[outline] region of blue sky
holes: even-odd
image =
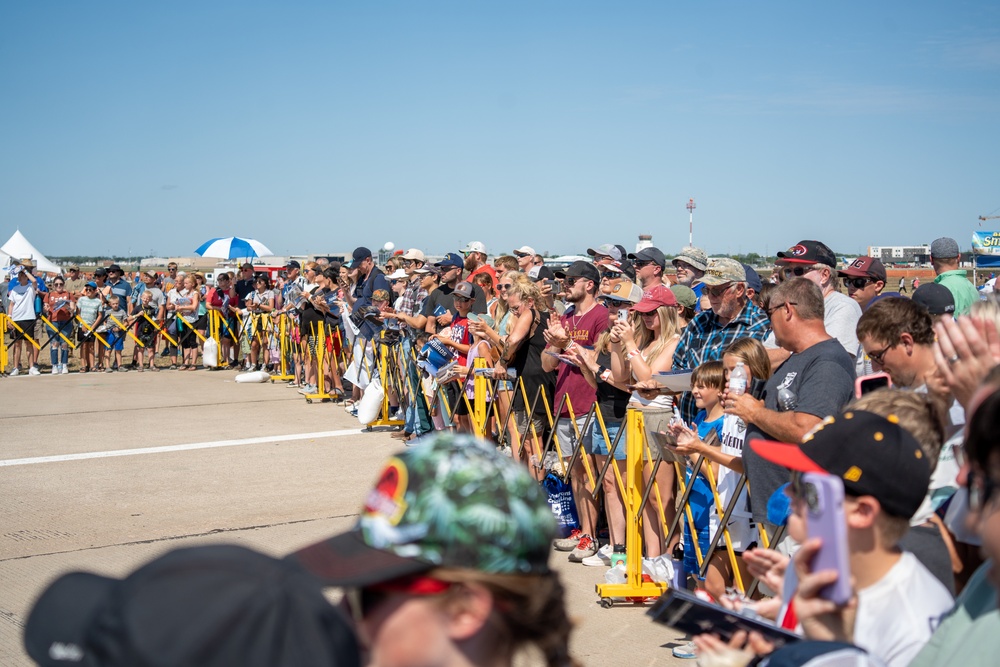
[[[608,241],[630,246],[645,232],[669,255],[687,242],[687,198],[695,197],[695,243],[712,252],[777,252],[804,238],[820,238],[841,252],[856,253],[871,245],[916,244],[949,234],[967,248],[972,230],[1000,228],[1000,218],[979,228],[978,215],[1000,212],[1000,6],[995,2],[516,2],[105,2],[39,2],[0,3],[0,243],[18,227],[44,254],[188,254],[208,237],[234,235],[257,237],[278,254],[340,251],[387,242],[441,253],[478,239],[495,253],[528,243],[540,251],[571,254]]]

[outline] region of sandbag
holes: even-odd
[[[207,368],[215,368],[218,364],[218,344],[214,338],[209,337],[204,341],[202,354],[203,358],[203,365]]]
[[[384,396],[384,392],[379,379],[376,375],[364,391],[361,401],[357,405],[358,410],[357,417],[360,423],[366,426],[375,421],[378,417],[382,407]]]
[[[235,382],[240,383],[262,383],[270,381],[270,373],[263,371],[258,371],[254,372],[250,372],[238,374],[235,378]]]

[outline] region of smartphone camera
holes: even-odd
[[[818,493],[815,485],[811,483],[803,483],[803,498],[807,505],[810,511],[815,512],[819,510],[820,508]]]
[[[618,321],[623,322],[628,322],[628,314],[629,312],[627,308],[623,308],[618,310]]]

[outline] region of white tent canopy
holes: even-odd
[[[0,269],[6,268],[9,265],[11,257],[1,250],[0,249]]]
[[[1,250],[15,260],[29,258],[33,260],[37,267],[36,272],[55,273],[62,273],[62,268],[53,263],[38,251],[26,238],[18,229],[0,249]]]

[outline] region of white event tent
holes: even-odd
[[[38,251],[26,238],[18,229],[0,249],[14,260],[29,258],[33,260],[37,267],[35,272],[54,273],[62,273],[62,268],[52,262]]]

